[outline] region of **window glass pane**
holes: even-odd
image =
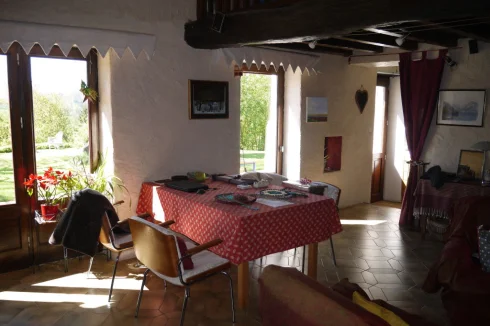
[[[81,158],[87,168],[88,164],[89,129],[88,124],[88,101],[84,102],[84,97],[80,90],[82,81],[87,82],[87,61],[79,60],[31,57],[31,73],[33,97],[35,145],[36,147],[36,170],[38,174],[42,173],[51,166],[56,170],[74,170],[74,162]]]
[[[384,138],[385,116],[385,96],[386,88],[381,86],[376,86],[375,107],[375,113],[373,139],[373,154],[383,153]]]
[[[14,181],[13,160],[11,134],[10,113],[8,79],[7,60],[7,55],[0,55],[0,205],[11,203],[15,202],[15,188]]]

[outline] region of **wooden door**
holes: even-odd
[[[24,136],[23,115],[26,110],[22,96],[23,92],[21,79],[23,75],[18,54],[23,50],[18,46],[13,45],[6,54],[0,54],[0,88],[0,98],[2,105],[0,114],[2,128],[8,128],[2,137],[3,151],[0,155],[1,168],[0,173],[1,180],[0,197],[0,273],[15,269],[25,268],[31,265],[33,260],[31,241],[32,240],[30,213],[31,200],[28,196],[23,185],[27,172],[24,156],[25,147],[23,142]]]
[[[388,118],[387,113],[389,85],[389,77],[385,76],[378,76],[375,100],[375,118],[373,132],[373,156],[372,173],[371,196],[371,202],[375,202],[383,200],[384,176],[386,157],[386,129]]]

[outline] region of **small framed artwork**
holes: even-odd
[[[336,137],[325,137],[324,156],[324,172],[332,172],[341,170],[341,165],[342,143],[342,136],[338,136]]]
[[[324,122],[328,121],[328,102],[326,97],[306,97],[306,113],[307,115],[306,122]]]
[[[229,118],[228,93],[228,82],[211,81],[189,80],[189,119],[225,119]]]
[[[472,180],[474,179],[481,180],[485,157],[484,151],[466,150],[461,150],[460,155],[457,174],[461,179],[466,180]]]
[[[482,127],[483,125],[486,101],[486,90],[440,90],[437,111],[437,125],[467,126],[476,127]]]

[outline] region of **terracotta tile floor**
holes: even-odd
[[[135,319],[133,315],[142,276],[140,270],[131,267],[131,261],[123,261],[118,269],[113,299],[110,305],[106,303],[113,262],[106,262],[105,256],[96,256],[91,274],[87,276],[88,259],[71,259],[69,263],[69,273],[64,274],[61,262],[43,265],[34,275],[30,269],[0,275],[0,325],[81,325],[85,326],[106,325],[178,325],[183,298],[183,290],[170,284],[165,291],[162,280],[150,275],[143,298],[139,318]],[[399,205],[381,203],[376,205],[359,205],[341,210],[341,217],[344,221],[344,232],[333,237],[338,266],[333,266],[329,242],[322,243],[319,248],[319,258],[318,277],[320,282],[327,285],[332,284],[345,277],[361,285],[371,297],[386,300],[392,304],[413,313],[420,314],[442,326],[446,321],[439,294],[427,295],[420,289],[430,264],[435,260],[442,247],[441,243],[429,240],[421,241],[418,233],[400,231],[398,227]],[[186,317],[186,325],[231,325],[229,290],[225,276],[218,275],[192,287]],[[237,325],[261,325],[257,307],[258,289],[257,279],[264,265],[275,264],[300,268],[302,249],[298,249],[295,257],[293,250],[268,256],[251,264],[250,307],[245,311],[237,311]],[[236,268],[231,273],[236,283]]]

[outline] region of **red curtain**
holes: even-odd
[[[419,161],[423,150],[424,145],[431,123],[435,109],[444,66],[444,60],[447,50],[439,51],[439,57],[435,59],[427,59],[427,52],[423,52],[421,60],[413,61],[411,53],[406,53],[400,54],[400,60],[399,67],[400,73],[401,93],[405,127],[408,148],[412,161]],[[414,199],[413,195],[418,181],[417,176],[417,166],[411,166],[406,191],[403,199],[400,219],[399,224],[405,226],[413,226],[413,211]]]

